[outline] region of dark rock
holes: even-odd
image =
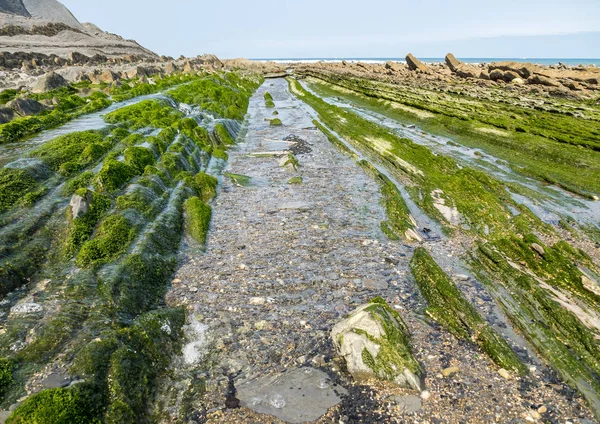
[[[550,78],[545,76],[539,75],[536,74],[528,78],[527,81],[530,84],[535,84],[542,85],[550,87],[560,87],[561,85],[559,81]]]
[[[508,71],[504,72],[503,78],[506,82],[510,82],[518,78],[519,78],[519,74],[516,73],[512,71]]]
[[[90,58],[87,56],[83,54],[76,52],[71,52],[68,57],[70,63],[75,64],[85,64],[89,62]]]
[[[480,71],[474,67],[466,64],[460,64],[455,68],[455,73],[459,76],[463,78],[478,78],[480,74]]]
[[[504,73],[503,71],[498,69],[493,69],[489,74],[489,78],[494,81],[503,80],[504,80]]]
[[[170,62],[166,65],[165,69],[165,73],[168,75],[171,75],[179,71],[179,69],[175,63],[174,62]]]
[[[401,65],[396,62],[391,61],[387,61],[385,65],[385,68],[393,71],[401,71],[402,69]]]
[[[463,63],[458,60],[455,57],[452,53],[448,53],[445,58],[445,61],[448,67],[454,72],[456,72],[457,68]]]
[[[406,61],[409,68],[411,71],[419,70],[423,72],[427,72],[428,70],[427,66],[425,65],[419,60],[410,53],[406,56]]]
[[[489,65],[489,71],[497,69],[503,71],[509,71],[517,74],[517,77],[521,77],[527,79],[537,71],[538,67],[530,63],[506,62],[497,62]]]
[[[64,375],[58,374],[51,374],[42,381],[42,386],[47,389],[62,388],[68,386],[72,380],[70,378]]]
[[[13,110],[7,107],[2,107],[4,108],[0,108],[0,124],[8,123],[9,122],[13,119],[15,114]]]
[[[39,79],[35,85],[32,90],[33,93],[42,93],[63,87],[69,86],[68,82],[60,75],[53,72],[50,72]]]
[[[79,194],[74,194],[71,199],[70,204],[71,215],[73,219],[78,218],[84,215],[88,211],[93,199],[93,195],[92,191],[88,190],[84,196],[78,195]]]
[[[14,110],[18,114],[22,116],[29,116],[36,115],[40,112],[46,108],[40,103],[32,99],[24,98],[16,98],[5,105]]]

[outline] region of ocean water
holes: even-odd
[[[467,63],[486,63],[506,61],[527,62],[542,65],[556,65],[560,63],[572,66],[583,65],[600,67],[600,58],[507,58],[457,58],[461,61]],[[266,61],[278,63],[305,63],[328,62],[333,63],[345,60],[349,62],[378,63],[384,63],[387,61],[393,61],[401,63],[405,63],[405,58],[260,58],[251,60],[260,61]],[[444,58],[418,58],[425,63],[437,63],[444,62]]]

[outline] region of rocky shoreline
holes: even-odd
[[[600,416],[600,68],[508,62],[469,65],[448,54],[443,63],[426,64],[410,53],[404,63],[270,63],[205,55],[188,58],[159,56],[135,43],[80,22],[53,0],[0,0],[0,101],[0,408],[0,422],[302,423],[467,422],[590,424]],[[43,20],[34,13],[43,3],[50,12]]]

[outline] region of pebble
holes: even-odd
[[[510,374],[506,369],[502,368],[498,370],[498,374],[504,378],[504,379],[509,380],[511,379],[511,375]]]
[[[449,367],[443,370],[442,371],[442,375],[445,377],[449,377],[453,375],[458,373],[460,371],[459,367],[453,366],[454,367]]]
[[[542,418],[540,414],[536,411],[531,411],[530,414],[535,420],[540,420]]]
[[[386,290],[388,287],[388,283],[385,281],[381,280],[369,279],[364,279],[362,283],[364,289],[373,290]]]
[[[542,406],[538,408],[538,413],[543,414],[547,412],[547,407],[544,405],[542,405]]]
[[[43,311],[43,307],[40,305],[36,303],[24,303],[16,305],[15,306],[11,308],[10,313],[13,314],[31,314],[41,312]]]
[[[249,300],[249,304],[251,305],[255,305],[260,306],[265,304],[266,303],[266,299],[262,297],[254,297]]]
[[[422,392],[421,393],[421,398],[424,400],[428,400],[431,396],[430,392],[426,390]]]
[[[412,414],[422,409],[422,403],[420,398],[416,396],[412,395],[400,396],[401,395],[392,397],[392,400],[396,403],[403,414]]]

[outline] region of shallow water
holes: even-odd
[[[97,130],[105,128],[109,125],[104,120],[103,116],[118,109],[135,104],[145,100],[154,99],[162,99],[174,103],[171,98],[161,93],[141,96],[126,101],[114,103],[106,109],[79,117],[56,128],[44,131],[39,134],[20,142],[13,143],[5,145],[0,145],[0,167],[24,155],[31,150],[48,141],[60,136],[75,132],[90,130]]]

